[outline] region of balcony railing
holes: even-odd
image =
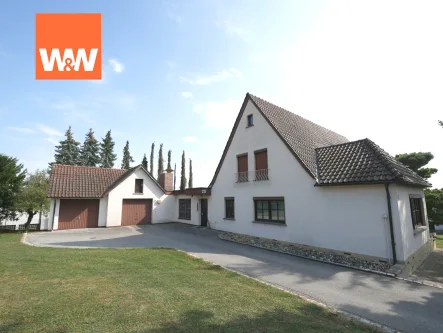
[[[259,170],[254,170],[236,173],[235,174],[235,182],[238,183],[249,182],[250,180],[255,181],[264,181],[269,180],[269,169],[263,169]]]

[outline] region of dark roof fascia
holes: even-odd
[[[109,186],[107,190],[103,193],[102,198],[126,179],[132,174],[137,171],[141,169],[142,170],[147,174],[162,191],[163,193],[167,193],[166,192],[161,186],[155,178],[141,165],[141,164],[137,166],[130,169],[117,180],[112,184]]]
[[[423,188],[426,187],[431,187],[432,185],[427,186],[415,183],[405,182],[394,180],[392,181],[388,181],[370,182],[355,182],[341,183],[323,184],[315,183],[314,186],[317,187],[321,187],[342,186],[363,185],[375,185],[392,184],[403,185],[407,186]]]
[[[247,93],[239,113],[232,129],[226,145],[212,180],[208,187],[211,188],[214,184],[223,163],[232,141],[241,119],[245,109],[248,101],[251,101],[256,108],[263,117],[286,146],[296,159],[306,171],[313,179],[316,179],[315,175],[311,173],[308,167],[303,163],[299,157],[282,136],[261,109],[255,102],[251,97],[249,93]]]

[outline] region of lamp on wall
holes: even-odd
[[[162,202],[162,201],[163,200],[159,199],[155,202],[160,205]]]

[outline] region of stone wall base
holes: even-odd
[[[410,256],[409,256],[405,262],[399,261],[399,263],[404,263],[404,268],[400,275],[398,276],[403,277],[407,277],[413,273],[424,261],[430,254],[434,249],[434,242],[432,238],[428,241],[428,242],[424,244],[415,252]]]

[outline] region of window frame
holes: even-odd
[[[285,203],[284,197],[253,197],[254,205],[254,217],[255,221],[260,222],[267,222],[281,224],[286,224],[286,220]],[[277,219],[273,219],[273,211],[277,213]],[[273,203],[277,203],[277,209],[272,209]],[[266,211],[265,209],[263,203],[266,203]],[[257,208],[261,203],[261,209]],[[265,216],[265,211],[267,214],[267,218],[263,217]],[[259,211],[261,210],[262,212],[260,215]]]
[[[144,182],[145,181],[141,178],[137,178],[136,180],[135,178],[135,183],[134,194],[143,194]]]
[[[254,119],[253,114],[249,114],[248,116],[247,114],[247,126],[245,127],[250,127],[254,126]]]
[[[183,198],[181,199],[179,199],[179,204],[178,219],[185,220],[191,220],[192,215],[191,210],[192,212],[192,204],[191,199]],[[182,203],[184,204],[183,206],[188,203],[189,203],[189,207],[183,207],[184,210],[186,211],[182,212]]]
[[[226,197],[224,198],[225,208],[225,219],[229,219],[234,220],[235,218],[235,198],[233,197]],[[229,209],[232,209],[232,216],[228,216],[228,202],[231,202],[232,200],[232,207],[229,207]]]
[[[421,227],[426,227],[427,225],[424,206],[424,197],[421,195],[409,195],[409,201],[411,217],[411,220],[413,227],[414,230]]]

